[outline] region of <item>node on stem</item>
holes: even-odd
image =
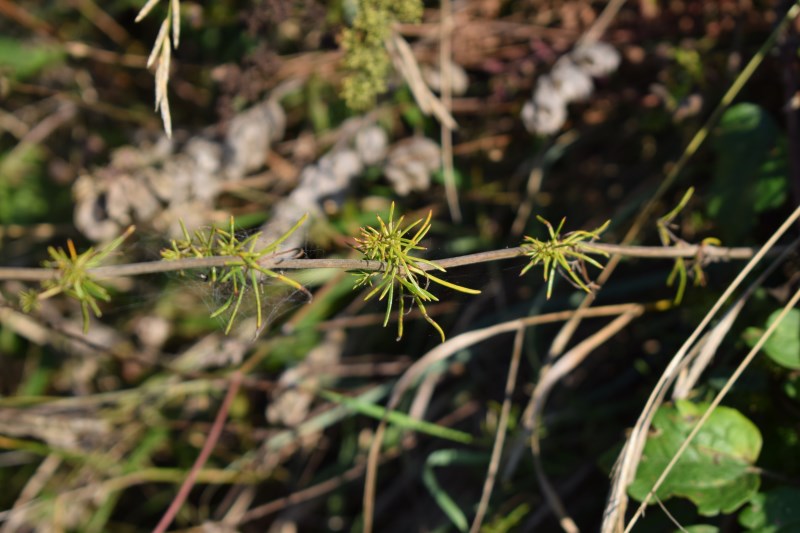
[[[580,230],[568,233],[562,237],[560,233],[566,219],[562,218],[558,228],[554,230],[552,225],[545,219],[537,215],[537,219],[548,228],[549,239],[542,241],[530,236],[526,236],[521,246],[524,255],[530,258],[529,262],[522,270],[520,275],[524,275],[533,267],[541,263],[544,269],[544,280],[547,284],[547,300],[551,297],[554,278],[556,271],[574,285],[589,293],[591,281],[588,277],[586,262],[602,270],[603,266],[587,254],[595,254],[608,257],[607,253],[590,246],[609,225],[610,220],[592,231]]]
[[[448,282],[429,273],[427,269],[445,272],[444,268],[434,262],[411,255],[416,251],[426,249],[419,244],[431,228],[430,220],[433,213],[429,212],[427,217],[402,227],[404,216],[394,221],[394,203],[392,203],[387,224],[377,215],[378,227],[361,228],[361,236],[357,239],[354,248],[363,254],[364,259],[383,262],[384,266],[382,271],[360,271],[354,272],[357,278],[354,288],[369,286],[374,287],[363,299],[368,300],[377,295],[380,301],[386,299],[387,303],[383,327],[387,325],[390,318],[394,300],[397,299],[399,308],[398,319],[398,341],[403,337],[403,320],[405,313],[405,298],[410,297],[419,308],[423,316],[437,331],[444,343],[445,334],[437,322],[429,316],[425,307],[425,302],[439,301],[428,289],[431,282],[468,294],[479,294],[479,291]]]

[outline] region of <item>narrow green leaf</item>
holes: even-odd
[[[329,390],[321,389],[316,391],[317,395],[331,402],[345,406],[361,414],[381,421],[385,416],[388,422],[402,429],[422,433],[437,438],[470,445],[474,440],[473,436],[467,433],[445,427],[429,422],[415,419],[400,411],[387,411],[384,407],[356,398],[347,397]]]
[[[472,289],[448,282],[437,277],[429,273],[426,273],[426,276],[431,280],[441,285],[463,293],[476,295],[482,292],[479,290]]]
[[[422,479],[426,487],[442,510],[459,531],[467,531],[468,527],[467,519],[465,514],[445,490],[439,484],[434,472],[434,468],[456,465],[464,465],[468,466],[485,465],[488,459],[486,453],[466,450],[446,449],[436,451],[429,455],[424,465]]]

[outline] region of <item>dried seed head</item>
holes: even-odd
[[[553,134],[560,130],[567,118],[566,102],[549,76],[542,76],[537,83],[532,99],[523,106],[521,117],[526,128],[531,134]]]
[[[550,74],[551,79],[555,88],[560,94],[563,100],[568,103],[582,101],[588,99],[593,90],[593,84],[590,75],[576,65],[567,55],[558,60]]]
[[[398,143],[391,151],[384,172],[397,194],[404,196],[413,191],[423,191],[428,189],[430,185],[430,174],[440,167],[440,148],[435,142],[423,137],[415,137]]]
[[[522,121],[529,132],[536,134],[554,134],[560,130],[567,118],[567,103],[589,99],[593,90],[592,77],[604,76],[616,70],[620,61],[620,54],[610,45],[598,42],[578,47],[557,61],[549,75],[540,76],[531,100],[524,104],[521,114]]]
[[[328,192],[336,192],[341,190],[347,186],[351,179],[359,174],[363,171],[363,165],[358,155],[355,151],[348,149],[344,149],[331,152],[322,157],[318,162],[318,166],[321,171],[329,173],[332,177],[334,181],[331,185],[335,186],[337,191],[332,190]]]
[[[605,76],[613,72],[618,68],[620,61],[620,54],[615,48],[607,43],[600,42],[596,42],[591,44],[580,46],[574,49],[570,54],[572,61],[585,72],[594,77],[598,77]]]
[[[454,96],[461,96],[467,92],[469,85],[469,79],[465,70],[459,65],[451,61],[449,64],[451,76],[451,91]],[[442,72],[438,65],[434,66],[424,65],[422,68],[422,74],[425,81],[430,88],[437,93],[441,93],[442,81]]]
[[[264,165],[269,152],[270,144],[283,136],[286,118],[282,109],[277,103],[270,99],[235,116],[231,121],[225,141],[228,158],[226,166],[226,175],[229,180],[238,179],[249,172],[257,170]]]
[[[375,165],[384,160],[388,151],[388,136],[382,128],[372,125],[359,130],[355,138],[355,149],[362,162],[366,165]]]

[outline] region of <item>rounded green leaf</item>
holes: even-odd
[[[760,533],[786,533],[800,530],[800,488],[783,486],[764,493],[759,493],[751,501],[749,505],[739,515],[739,524],[751,531],[756,531]]]
[[[683,530],[684,532],[693,533],[719,533],[719,528],[715,526],[706,524],[695,524],[697,525],[686,526]]]
[[[790,369],[800,369],[800,309],[791,309],[763,346],[764,353],[778,364]],[[750,346],[754,346],[765,329],[772,325],[782,310],[777,310],[771,314],[767,320],[765,328],[748,328],[744,333],[744,339]]]
[[[760,477],[751,468],[760,453],[762,442],[761,434],[756,426],[734,408],[718,407],[712,414],[681,457],[655,495],[662,501],[674,496],[689,498],[697,507],[701,515],[709,516],[733,511],[753,497],[759,487]],[[654,432],[647,441],[636,478],[629,488],[630,495],[639,500],[643,500],[708,406],[708,403],[696,404],[680,400],[673,406],[662,406],[653,419]]]
[[[756,221],[756,214],[782,201],[781,190],[787,188],[786,175],[778,170],[785,162],[785,155],[774,149],[779,143],[779,129],[771,114],[760,106],[750,103],[740,103],[730,107],[724,114],[711,139],[711,145],[716,157],[712,182],[707,205],[708,214],[718,222],[723,241],[740,242],[752,228]]]

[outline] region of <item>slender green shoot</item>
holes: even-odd
[[[691,276],[695,286],[705,286],[706,278],[703,268],[703,260],[699,253],[696,258],[688,260],[680,257],[676,258],[672,269],[667,279],[667,285],[672,288],[677,278],[678,284],[673,303],[678,306],[682,301],[690,274]],[[673,231],[675,229],[674,220],[686,206],[694,193],[694,188],[690,187],[675,208],[657,220],[657,231],[662,245],[666,247],[674,245],[686,245],[685,241],[676,235]],[[721,245],[721,241],[716,238],[710,237],[701,241],[701,245],[712,245],[717,246]],[[687,267],[691,267],[691,275],[689,271]]]

